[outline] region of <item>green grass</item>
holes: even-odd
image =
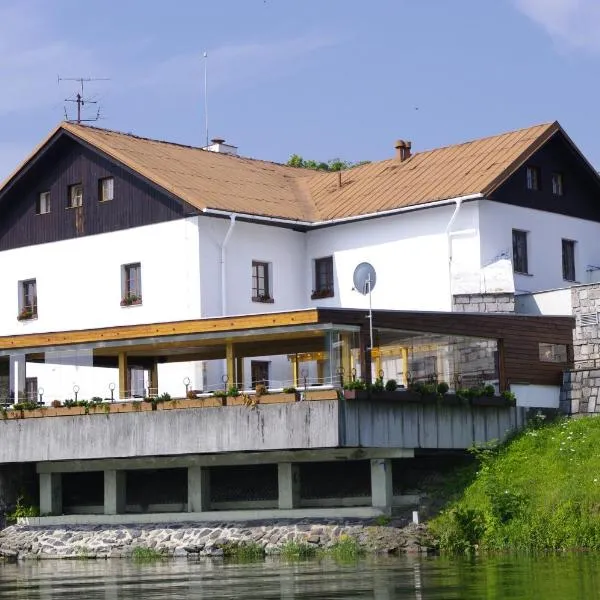
[[[359,544],[355,538],[348,536],[341,536],[333,545],[328,548],[327,553],[335,559],[342,561],[351,561],[356,560],[365,554],[365,550]]]
[[[307,559],[317,557],[319,550],[317,546],[303,542],[289,540],[281,548],[281,556],[286,559],[291,560]]]
[[[477,549],[496,551],[510,550],[523,551],[571,550],[584,548],[600,550],[600,425],[600,419],[585,418],[576,420],[563,418],[547,425],[534,424],[503,445],[494,449],[489,448],[478,451],[479,464],[476,472],[469,477],[461,472],[461,480],[465,486],[454,501],[430,524],[431,532],[439,539],[441,549],[453,552],[467,552]]]
[[[153,548],[139,546],[141,547],[135,547],[132,553],[132,557],[134,561],[139,562],[152,562],[160,560],[166,557],[162,552],[158,551]]]
[[[265,550],[261,545],[254,542],[229,542],[222,547],[224,557],[233,558],[240,561],[252,561],[262,559],[265,555]]]

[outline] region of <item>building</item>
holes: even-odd
[[[377,269],[378,281],[371,297],[374,309],[449,311],[513,311],[515,294],[536,292],[570,283],[597,280],[599,212],[595,199],[600,187],[599,177],[556,122],[462,144],[411,155],[410,143],[397,142],[396,157],[337,173],[314,172],[236,156],[236,148],[216,139],[209,151],[64,122],[50,135],[0,188],[0,266],[7,286],[15,292],[0,296],[0,334],[11,335],[98,328],[321,307],[367,308],[367,298],[353,290],[352,275],[356,264],[367,260]],[[143,365],[131,365],[128,390],[119,390],[116,371],[103,373],[101,380],[88,377],[84,358],[70,359],[72,369],[55,367],[63,360],[58,354],[51,365],[32,365],[28,372],[29,396],[43,388],[45,400],[72,398],[76,386],[80,397],[108,397],[111,386],[120,397],[147,395],[151,372]],[[227,386],[224,361],[193,362],[159,366],[164,387],[153,392],[177,394],[187,380],[192,390],[215,390]],[[274,388],[293,384],[292,361],[258,356],[244,365],[245,389],[264,379]],[[310,382],[323,383],[319,361],[310,361],[302,368]],[[387,376],[406,377],[401,358],[383,366]]]

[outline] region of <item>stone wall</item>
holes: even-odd
[[[600,413],[600,283],[571,287],[571,300],[576,323],[574,333],[573,349],[575,369],[564,374],[561,395],[561,410],[568,414],[589,414]]]
[[[515,302],[514,293],[488,293],[486,294],[461,294],[453,295],[453,303],[452,312],[477,313],[514,313],[515,309]]]

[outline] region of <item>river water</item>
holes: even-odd
[[[247,563],[226,562],[208,559],[199,562],[175,561],[141,564],[123,559],[104,561],[46,561],[0,565],[0,598],[22,599],[69,600],[181,599],[230,598],[259,599],[282,598],[290,600],[311,599],[344,599],[357,598],[431,600],[473,599],[500,600],[568,600],[600,598],[600,556],[591,554],[572,554],[563,556],[509,557],[478,559],[417,558],[405,557],[366,558],[355,562],[341,563],[328,559],[293,562],[270,559]]]

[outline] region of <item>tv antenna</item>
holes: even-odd
[[[203,53],[204,71],[204,107],[205,127],[206,145],[207,149],[209,145],[209,139],[208,116],[208,106],[207,83],[207,71],[208,55],[206,51]]]
[[[84,92],[84,83],[100,81],[109,81],[109,78],[99,78],[85,77],[72,78],[70,77],[62,78],[58,75],[58,84],[60,85],[61,81],[69,81],[78,82],[80,85],[80,91],[77,92],[74,97],[66,98],[65,102],[75,103],[77,106],[76,119],[70,119],[68,113],[66,106],[64,107],[65,115],[65,119],[70,122],[79,124],[83,122],[94,122],[100,120],[100,108],[98,107],[95,117],[87,118],[82,118],[82,110],[84,106],[91,104],[99,104],[96,100],[86,98]]]
[[[357,291],[363,295],[368,295],[369,299],[369,313],[367,317],[369,320],[370,343],[369,352],[372,356],[373,344],[373,328],[372,305],[372,291],[376,283],[376,272],[373,266],[367,262],[362,262],[356,266],[353,276],[354,291]]]

